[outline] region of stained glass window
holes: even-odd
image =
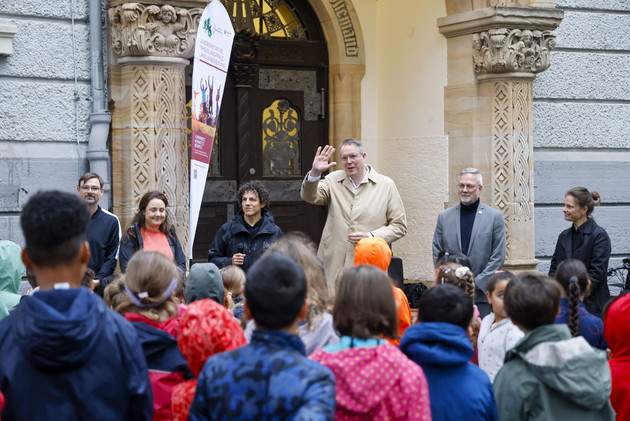
[[[299,15],[293,6],[284,0],[220,0],[225,7],[232,20],[234,27],[237,32],[244,29],[248,29],[259,34],[262,38],[273,39],[300,40],[302,41],[311,40],[303,22],[300,20]]]
[[[263,176],[288,176],[301,174],[300,157],[300,151],[301,135],[299,110],[286,99],[282,98],[276,100],[263,111],[263,140]]]

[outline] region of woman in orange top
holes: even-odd
[[[182,277],[185,275],[186,259],[175,231],[175,227],[171,224],[167,210],[168,199],[161,191],[149,191],[141,198],[138,210],[131,225],[121,239],[119,254],[119,261],[121,272],[125,273],[128,261],[137,250],[156,251],[162,253],[174,262],[178,268]]]

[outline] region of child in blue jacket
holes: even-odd
[[[253,333],[250,344],[237,349],[212,356],[207,362],[198,379],[197,388],[188,419],[192,421],[216,419],[237,420],[290,420],[297,419],[320,420],[332,420],[335,406],[335,381],[332,372],[327,368],[306,358],[304,345],[297,334],[299,320],[305,317],[308,306],[306,300],[306,283],[303,271],[291,257],[277,253],[272,253],[258,260],[248,271],[245,290],[246,300],[244,310],[246,318],[255,320],[257,328]]]

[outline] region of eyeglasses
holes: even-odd
[[[99,192],[101,189],[101,187],[95,186],[89,186],[83,185],[79,187],[82,191],[86,192],[90,191],[95,192]]]
[[[457,186],[459,190],[473,190],[477,188],[477,185],[467,184],[458,184],[458,186]]]
[[[341,156],[343,162],[344,161],[348,161],[346,160],[354,161],[360,157],[360,155],[358,154],[351,154],[349,155],[345,155]]]

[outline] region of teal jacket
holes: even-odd
[[[496,402],[500,421],[519,420],[559,420],[602,421],[615,419],[615,414],[609,400],[611,389],[611,376],[605,352],[593,348],[581,337],[572,338],[567,325],[544,325],[528,333],[506,354],[505,363],[498,373],[494,383]]]

